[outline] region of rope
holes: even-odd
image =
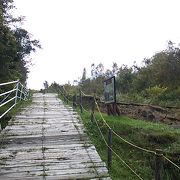
[[[123,141],[128,144],[136,148],[146,152],[149,153],[156,154],[156,152],[151,150],[146,149],[138,146],[126,140],[119,135],[113,130],[112,129],[113,134],[114,134],[118,137]],[[95,98],[94,98],[96,106],[97,106],[98,112],[99,112],[102,119],[106,125],[107,127],[111,129],[111,128],[104,118],[101,112],[97,102]]]
[[[149,153],[151,153],[156,155],[158,154],[154,151],[143,148],[136,145],[126,140],[119,135],[113,130],[111,128],[105,120],[104,117],[103,118],[101,111],[100,113],[100,109],[98,105],[96,99],[95,101],[96,105],[101,117],[103,121],[106,125],[107,127],[111,129],[113,133],[123,141],[128,144],[136,148],[146,152]],[[163,155],[164,158],[178,169],[180,170],[180,167],[165,156]]]
[[[65,96],[64,95],[60,90],[61,95],[67,100],[69,101],[67,102],[73,102],[70,100]]]
[[[67,92],[64,87],[65,86],[62,86],[65,93],[67,94]]]
[[[89,97],[93,97],[93,96],[85,94],[81,89],[80,92],[84,95],[82,96]],[[82,104],[82,107],[85,112],[90,112],[84,108]]]
[[[80,90],[82,94],[86,97],[94,97],[92,95],[88,95],[86,94],[81,90]]]
[[[178,169],[180,170],[180,167],[169,159],[165,156],[163,155],[164,158],[173,165]]]
[[[81,106],[82,108],[85,112],[90,112],[84,108],[82,104]]]
[[[133,172],[139,179],[143,180],[129,165],[113,150],[108,144],[106,141],[106,140],[100,128],[94,115],[93,115],[95,122],[102,137],[104,142],[109,149],[111,149],[111,150],[120,160],[123,164],[131,170],[131,172]]]
[[[94,100],[97,107],[99,113],[103,121],[107,127],[111,129],[113,134],[114,134],[118,137],[123,141],[131,146],[143,151],[149,153],[156,155],[158,154],[155,151],[146,149],[136,145],[130,142],[123,138],[119,135],[112,129],[111,128],[104,118],[101,112],[98,104],[94,96]],[[125,161],[123,161],[121,157],[110,147],[108,145],[98,125],[95,117],[94,114],[93,114],[96,124],[106,145],[107,146],[111,149],[114,154],[127,166],[132,172],[137,175],[139,179],[142,179],[137,173],[130,168],[128,164],[125,163]],[[180,170],[180,167],[176,164],[170,160],[170,159],[163,155],[164,159],[165,159],[173,165],[178,169]],[[84,93],[84,92],[80,90],[83,95],[87,97],[93,97],[90,95],[88,95]],[[83,107],[83,106],[81,106],[82,108],[85,112],[90,112]],[[69,99],[64,96],[62,92],[61,92],[64,97],[70,102],[72,102]],[[65,91],[64,87],[63,88]]]
[[[114,134],[118,137],[123,141],[128,144],[136,148],[146,152],[149,153],[156,154],[156,152],[151,150],[146,149],[138,146],[126,140],[119,135],[113,130],[112,129],[113,134]],[[106,125],[107,127],[111,129],[111,128],[104,118],[101,112],[97,102],[94,96],[94,100],[97,107],[98,111],[99,112],[102,119]],[[87,95],[82,91],[80,92],[82,92],[84,96],[89,96],[91,95]]]
[[[69,100],[65,95],[64,97],[64,94],[60,91],[64,98],[70,102],[71,103],[72,102],[73,104],[73,101]],[[82,108],[85,112],[90,112],[84,108],[82,104],[81,106]],[[79,105],[77,103],[74,104]]]

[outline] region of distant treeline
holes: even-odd
[[[116,83],[117,99],[118,101],[133,102],[148,103],[152,104],[178,106],[180,105],[180,48],[175,46],[171,41],[169,41],[166,49],[153,55],[151,58],[144,59],[141,66],[138,66],[135,62],[132,67],[128,67],[127,65],[123,65],[119,68],[117,63],[113,63],[112,69],[105,70],[104,65],[101,63],[97,65],[93,64],[91,66],[91,77],[89,78],[86,77],[86,70],[84,67],[81,80],[79,82],[75,81],[76,85],[65,84],[64,86],[67,91],[72,94],[76,92],[79,88],[87,94],[92,94],[95,92],[98,97],[103,97],[103,81],[109,77],[114,76],[116,77]],[[54,86],[58,86],[55,82],[48,87],[52,90]]]

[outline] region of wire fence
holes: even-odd
[[[176,168],[179,170],[180,170],[180,167],[175,163],[163,154],[166,154],[162,152],[157,150],[150,150],[139,146],[134,143],[130,142],[122,137],[112,129],[103,116],[103,115],[100,110],[100,108],[96,99],[95,96],[85,94],[84,92],[80,91],[80,96],[89,97],[93,98],[94,103],[98,112],[100,115],[101,119],[108,129],[110,129],[114,135],[120,139],[122,141],[132,147],[144,152],[149,153],[156,156],[156,161],[159,161],[159,157],[161,157],[163,158],[171,164]],[[79,100],[80,109],[81,108],[86,112],[92,111],[90,112],[92,116],[100,134],[102,138],[102,139],[107,147],[107,148],[111,150],[116,157],[128,168],[137,178],[142,180],[142,177],[136,173],[136,171],[131,168],[114,150],[108,144],[99,126],[93,111],[94,111],[93,107],[92,110],[88,110],[84,108],[81,101]],[[155,180],[157,179],[161,179],[160,176],[161,176],[160,173],[161,169],[157,169],[161,166],[157,166],[155,171],[157,171],[155,174]],[[71,102],[72,104],[76,103],[68,99],[68,102]],[[156,162],[156,164],[162,163],[160,162]],[[63,96],[66,95],[61,92]],[[65,96],[64,99],[67,99]],[[81,99],[81,98],[82,97],[78,98]]]

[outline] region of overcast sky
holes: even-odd
[[[100,62],[104,64],[105,68],[111,68],[113,62],[115,62],[120,66],[123,64],[132,65],[135,60],[139,65],[145,57],[151,57],[153,54],[166,48],[167,41],[170,40],[176,43],[180,43],[180,25],[179,21],[180,15],[180,0],[14,0],[14,3],[17,8],[16,14],[27,16],[23,27],[31,33],[36,39],[40,40],[43,49],[38,51],[31,56],[34,65],[30,68],[28,83],[29,88],[39,89],[43,87],[43,81],[47,80],[50,84],[54,81],[61,84],[69,82],[72,82],[82,76],[84,66],[90,75],[90,68],[92,63],[99,64]]]

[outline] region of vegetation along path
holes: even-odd
[[[0,179],[55,179],[110,179],[108,176],[108,172],[104,162],[102,162],[94,146],[89,141],[79,117],[71,108],[63,105],[62,101],[57,98],[56,94],[43,94],[37,93],[33,95],[33,102],[31,106],[24,108],[22,112],[13,118],[6,129],[1,132],[0,137],[1,146],[0,151]]]

